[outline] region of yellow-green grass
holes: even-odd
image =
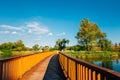
[[[0,58],[6,58],[18,56],[31,54],[39,52],[40,51],[16,51],[4,52],[0,51]]]
[[[102,51],[98,51],[94,52],[90,51],[66,51],[65,53],[68,55],[81,59],[99,59],[106,58],[110,58],[114,59],[115,58],[119,58],[120,57],[120,53],[118,52]]]

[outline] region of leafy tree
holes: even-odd
[[[120,47],[120,42],[119,45]]]
[[[0,45],[0,49],[7,49],[11,50],[13,46],[13,43],[11,42],[7,42],[9,43],[4,43]]]
[[[54,50],[58,50],[58,45],[55,44],[54,48],[56,49]]]
[[[56,46],[58,46],[58,48],[60,51],[64,49],[65,49],[67,43],[68,45],[69,41],[70,40],[62,39],[58,39],[56,42]]]
[[[43,49],[44,52],[50,51],[48,50],[50,49],[49,46],[45,46]]]
[[[40,45],[36,44],[32,47],[33,51],[34,49],[35,51],[40,50],[39,46]]]
[[[77,33],[76,38],[80,46],[85,46],[85,47],[87,51],[89,46],[91,51],[92,50],[93,50],[96,45],[97,47],[97,41],[101,39],[103,37],[105,37],[105,33],[104,33],[99,29],[98,25],[92,22],[88,22],[90,21],[87,19],[83,19],[80,24],[79,32]]]
[[[14,43],[15,47],[24,47],[23,41],[21,40],[19,40]]]
[[[3,49],[11,50],[20,51],[25,49],[25,48],[24,44],[22,40],[19,40],[15,42],[9,42],[1,44],[0,47],[1,51]]]
[[[22,40],[19,40],[13,43],[13,50],[17,51],[21,51],[24,50],[25,46]]]
[[[105,38],[104,38],[100,40],[99,39],[98,46],[104,51],[111,51],[112,49],[112,42]]]
[[[74,45],[76,46],[71,46],[65,47],[68,49],[66,50],[70,50],[79,51],[80,50],[80,46],[78,45]]]
[[[115,47],[118,47],[118,45],[119,44],[115,43]]]

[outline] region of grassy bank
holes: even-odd
[[[38,51],[17,51],[5,50],[1,50],[0,53],[0,58],[6,58],[18,56],[25,55],[35,53]]]
[[[113,58],[111,59],[118,58],[120,57],[120,52],[116,52],[104,51],[98,51],[94,52],[90,51],[66,51],[65,53],[68,55],[72,56],[76,58],[83,59],[100,59],[105,58],[103,59],[108,58],[110,59]]]

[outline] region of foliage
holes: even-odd
[[[78,45],[74,45],[76,46],[71,46],[67,47],[66,46],[67,50],[71,50],[78,51],[82,50],[82,47]]]
[[[15,42],[10,42],[4,43],[0,45],[0,50],[5,49],[9,50],[20,51],[25,49],[25,47],[22,40],[19,40]]]
[[[1,52],[3,52],[1,56],[4,58],[7,57],[12,57],[13,55],[11,50],[7,49],[2,49]]]
[[[100,46],[103,50],[109,50],[111,45],[110,46],[111,42],[110,41],[106,39],[106,34],[100,30],[100,29],[96,23],[91,22],[90,23],[88,19],[83,19],[80,24],[80,28],[78,34],[77,32],[76,38],[78,42],[79,45],[85,47],[87,51],[88,50],[93,51],[97,49],[95,48],[99,45],[103,45],[101,46]],[[103,48],[104,45],[104,49]]]
[[[101,39],[100,39],[98,43],[98,46],[101,47],[102,50],[105,51],[111,51],[112,49],[112,42],[105,38]]]
[[[40,48],[38,44],[36,44],[31,48],[36,51],[39,50],[40,50]]]
[[[58,46],[58,50],[60,50],[60,51],[64,49],[65,49],[67,43],[68,45],[69,41],[70,40],[64,39],[58,39],[56,42],[56,46]]]
[[[44,52],[50,51],[48,50],[50,49],[49,46],[45,46],[43,49]]]
[[[30,50],[30,48],[26,47],[23,42],[22,40],[19,40],[15,42],[6,42],[6,43],[2,43],[2,44],[0,44],[0,56],[6,58],[6,57],[12,57],[13,56],[19,55],[19,54],[16,54],[14,55],[14,52],[17,51],[17,52],[26,51]],[[21,53],[20,54],[21,54]]]
[[[76,58],[85,59],[103,59],[107,58],[108,59],[112,58],[116,58],[120,57],[120,53],[118,52],[104,51],[94,51],[96,52],[88,51],[68,51],[65,53]]]
[[[56,48],[52,47],[50,47],[49,51],[53,51],[58,50]]]

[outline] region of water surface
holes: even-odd
[[[90,62],[99,66],[103,67],[116,71],[120,73],[120,58],[118,59],[102,59],[100,60],[88,59],[86,61]]]

